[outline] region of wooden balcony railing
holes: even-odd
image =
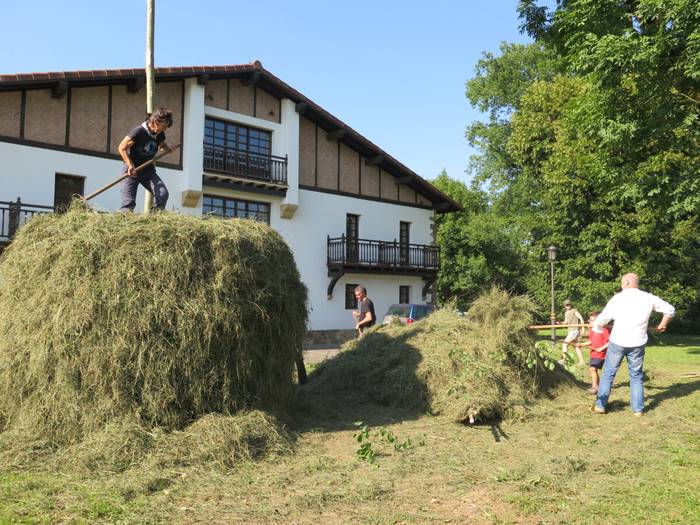
[[[344,235],[337,238],[327,238],[327,266],[338,268],[375,268],[379,270],[401,270],[425,273],[434,273],[439,269],[440,257],[439,247],[430,245],[412,244],[403,244],[396,241],[386,241],[348,238]]]
[[[28,221],[35,215],[54,212],[54,208],[51,206],[38,205],[25,203],[18,197],[16,201],[0,201],[0,244],[7,244],[12,238],[20,227]]]
[[[203,164],[205,170],[254,180],[283,185],[287,185],[287,157],[282,157],[271,155],[261,155],[244,151],[208,144],[204,144]]]

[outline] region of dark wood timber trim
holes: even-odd
[[[230,96],[231,84],[231,80],[229,77],[226,82],[226,110],[228,111],[232,110],[230,108]]]
[[[116,154],[73,147],[67,147],[63,145],[58,145],[45,143],[12,137],[0,136],[0,142],[3,142],[44,149],[84,155],[88,156],[108,159],[122,161],[120,154]],[[183,170],[181,161],[177,164],[163,162],[159,162],[158,166],[170,169],[179,170]]]
[[[284,197],[286,194],[286,189],[277,189],[258,187],[250,185],[240,184],[233,182],[224,182],[206,179],[203,180],[203,192],[208,187],[225,189],[262,195],[267,195],[280,197]],[[220,197],[225,195],[216,195]]]
[[[337,143],[337,190],[340,191],[341,166],[341,158],[340,160],[341,152],[341,144],[339,140]]]
[[[343,129],[339,129],[334,131],[327,133],[327,139],[331,141],[340,141],[346,136],[347,132],[347,130]]]
[[[69,87],[68,82],[64,81],[57,81],[51,88],[51,98],[59,99],[66,95]]]
[[[180,143],[184,145],[184,121],[185,107],[186,85],[186,81],[183,79],[181,82],[181,96],[180,121]],[[178,165],[181,166],[183,165],[183,147],[177,149],[177,153],[179,158]],[[172,146],[173,144],[172,142],[168,143]]]
[[[257,89],[258,91],[257,85],[253,84],[253,117],[259,118],[257,114]]]
[[[358,194],[362,196],[362,157],[358,152]]]
[[[415,177],[411,175],[406,175],[408,176],[397,177],[396,180],[397,184],[407,184],[413,182],[415,179]]]
[[[380,166],[378,169],[378,193],[380,200],[382,196],[382,171]]]
[[[430,210],[434,209],[432,205],[425,205],[403,202],[365,195],[360,195],[347,192],[321,188],[299,184],[299,189],[342,196],[363,200],[367,200],[415,208]]]
[[[198,76],[197,77],[197,84],[201,86],[206,86],[210,78],[210,74],[203,74]]]
[[[70,136],[71,114],[72,90],[73,89],[69,89],[67,93],[66,100],[66,112],[65,131],[64,146],[69,147]]]
[[[138,93],[144,86],[146,80],[144,76],[137,76],[127,82],[127,92],[133,94]]]
[[[259,81],[261,76],[261,71],[257,70],[248,76],[247,76],[242,79],[242,83],[244,86],[257,85]]]
[[[380,165],[384,160],[384,156],[380,155],[376,155],[378,156],[370,157],[365,159],[365,163],[367,166],[371,166]]]
[[[105,152],[109,153],[111,147],[112,129],[112,101],[113,93],[112,86],[110,83],[108,91],[108,97],[107,120],[107,140]]]
[[[314,186],[318,188],[318,146],[319,126],[315,123],[315,156],[314,179]]]
[[[20,121],[19,140],[24,140],[25,134],[26,105],[27,99],[27,89],[22,90],[21,102],[20,117]]]
[[[309,107],[307,103],[301,102],[295,104],[295,111],[301,116],[303,116],[306,111],[307,111]]]

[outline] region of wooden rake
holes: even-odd
[[[88,201],[100,194],[116,185],[129,176],[126,172],[122,176],[103,186],[87,196],[83,197],[83,201],[87,202]],[[179,148],[182,144],[178,144],[165,151],[161,152],[154,156],[154,158],[146,162],[135,168],[136,173],[153,164],[158,160],[166,155],[173,152]]]

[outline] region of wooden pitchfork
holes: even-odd
[[[82,199],[86,202],[114,186],[130,176],[126,173],[113,181],[102,187]],[[154,156],[154,158],[136,167],[134,171],[137,173],[146,167],[154,163],[161,158],[170,153],[178,149],[182,144],[178,144],[165,151],[161,152]]]

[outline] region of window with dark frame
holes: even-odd
[[[410,223],[406,222],[400,221],[400,230],[399,234],[400,250],[400,260],[401,264],[408,264],[410,255]]]
[[[355,296],[355,288],[359,285],[355,284],[345,284],[345,309],[353,309],[351,310],[357,309],[357,300]]]
[[[234,123],[224,121],[206,117],[205,121],[204,140],[204,144],[242,152],[246,152],[256,156],[269,157],[271,154],[271,131],[253,128]]]
[[[399,303],[402,304],[409,304],[410,302],[410,286],[399,286]]]
[[[346,233],[347,251],[346,256],[348,261],[356,262],[358,260],[359,250],[359,215],[347,213],[346,216]]]
[[[229,218],[249,218],[270,224],[270,204],[261,202],[250,201],[239,199],[210,195],[203,195],[202,208],[203,214],[207,214]]]
[[[59,213],[66,211],[70,205],[72,198],[77,195],[84,196],[84,177],[55,173],[54,205],[54,210]]]

